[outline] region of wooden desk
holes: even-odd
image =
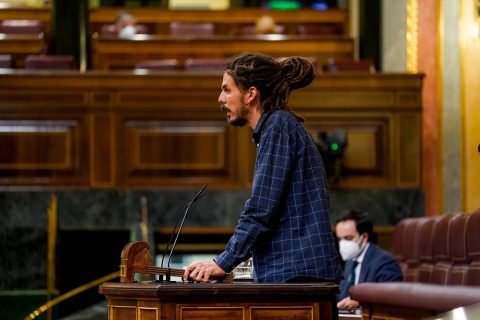
[[[50,28],[50,21],[51,15],[49,6],[30,6],[20,3],[7,3],[0,3],[0,21],[7,20],[37,20],[41,21],[44,25],[46,29],[46,33],[48,33]]]
[[[348,10],[342,9],[316,10],[307,9],[297,10],[265,10],[261,8],[237,8],[226,10],[167,10],[169,9],[139,7],[135,8],[132,7],[127,9],[135,16],[138,22],[147,26],[151,34],[169,34],[169,26],[170,22],[202,23],[206,22],[214,24],[215,34],[233,34],[235,30],[244,25],[250,25],[254,24],[259,17],[268,14],[278,23],[286,27],[286,33],[291,34],[296,34],[298,24],[319,24],[326,23],[341,26],[344,34],[349,34],[349,15]],[[119,8],[111,7],[102,7],[90,10],[90,21],[92,33],[100,32],[102,24],[109,24],[114,22]]]
[[[45,44],[44,35],[45,34],[41,33],[37,35],[23,34],[0,34],[0,54],[10,54],[12,55],[14,67],[21,68],[25,66],[25,59],[28,55],[33,54],[37,55],[43,53]]]
[[[284,57],[293,55],[318,58],[319,62],[325,62],[330,58],[353,58],[354,52],[354,40],[348,36],[340,35],[262,35],[240,36],[205,36],[201,37],[158,35],[137,35],[130,39],[123,39],[116,36],[95,34],[92,39],[92,50],[93,68],[98,70],[119,69],[132,69],[136,63],[146,60],[167,59],[178,59],[181,63],[189,58],[227,58],[246,51],[261,52],[276,57]]]
[[[288,320],[292,319],[301,320],[337,319],[336,296],[339,292],[339,286],[333,283],[276,284],[236,283],[200,284],[184,283],[137,283],[133,284],[117,283],[104,283],[99,288],[99,292],[106,296],[108,309],[108,319],[113,320],[127,319],[148,320],[154,319],[197,320],[209,319],[250,320],[263,319]]]

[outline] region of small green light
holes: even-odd
[[[335,151],[338,150],[338,144],[334,143],[333,143],[331,147],[331,149]]]
[[[300,1],[270,1],[269,5],[271,9],[282,10],[292,10],[301,9],[301,4],[298,2]]]

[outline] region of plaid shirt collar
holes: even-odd
[[[267,120],[274,111],[270,110],[272,111],[264,112],[261,116],[261,117],[258,122],[253,133],[252,139],[253,141],[256,145],[258,148],[260,140],[264,125],[266,124]]]

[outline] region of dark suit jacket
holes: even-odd
[[[396,260],[391,254],[372,243],[371,242],[365,254],[361,267],[359,278],[359,283],[368,282],[397,282],[403,280],[402,272]],[[347,260],[345,264],[344,274],[345,278],[340,285],[340,293],[337,297],[337,302],[350,295],[347,291],[348,281],[348,276],[351,271],[353,260]]]

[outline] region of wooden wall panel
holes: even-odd
[[[413,187],[419,185],[421,180],[421,163],[416,160],[421,158],[421,143],[417,136],[421,136],[421,115],[414,113],[405,113],[398,115],[398,121],[396,121],[398,125],[398,141],[397,145],[398,149],[398,173],[397,175],[398,179],[397,184],[402,187]]]
[[[137,319],[137,308],[134,306],[127,306],[129,307],[121,306],[110,306],[109,309],[109,315],[111,315],[110,319]]]
[[[364,128],[356,130],[352,129],[346,133],[348,144],[345,150],[344,161],[345,167],[354,170],[371,170],[377,168],[378,163],[377,160],[377,148],[378,144],[376,143],[378,134],[379,131],[374,128]]]
[[[289,319],[306,320],[313,320],[319,318],[314,316],[314,306],[297,307],[293,306],[277,307],[250,307],[250,319],[264,319],[268,318],[275,319],[284,319],[287,313]]]
[[[90,143],[90,163],[91,167],[90,176],[90,182],[93,187],[106,188],[114,187],[115,157],[115,138],[114,115],[111,113],[99,113],[90,115],[91,128],[90,137],[96,137],[93,139],[89,139]]]
[[[19,185],[28,184],[49,185],[53,184],[62,185],[85,185],[88,180],[88,163],[85,163],[89,154],[84,144],[87,140],[85,129],[86,121],[81,117],[66,117],[61,120],[36,117],[10,117],[11,119],[0,120],[0,183],[8,185]]]
[[[115,100],[117,96],[113,90],[92,90],[89,94],[89,98],[90,104],[91,106],[100,107],[106,107],[113,106],[116,104],[116,100]]]
[[[25,88],[15,89],[8,89],[6,90],[0,89],[0,100],[3,104],[23,106],[23,105],[34,106],[61,107],[67,106],[71,108],[72,107],[87,106],[89,98],[88,96],[88,92],[75,90],[59,90],[51,87],[49,88],[29,90],[28,94],[25,94]],[[41,82],[36,85],[41,86]]]
[[[359,109],[374,108],[380,109],[386,106],[391,106],[395,105],[395,93],[390,90],[347,90],[342,88],[317,92],[317,90],[306,90],[299,94],[293,94],[292,96],[291,105],[303,107],[314,107],[320,105],[324,108],[333,107],[337,109],[340,105],[343,108],[355,108]]]
[[[0,141],[3,151],[0,155],[0,169],[17,169],[22,170],[31,169],[35,169],[39,170],[44,169],[60,170],[71,169],[72,161],[71,133],[68,127],[73,125],[63,125],[62,132],[29,132],[27,125],[20,123],[9,123],[3,120],[0,129]],[[36,124],[37,128],[44,127],[40,124]]]
[[[169,88],[168,84],[163,84],[154,90],[144,90],[140,89],[134,90],[125,89],[117,94],[118,102],[118,107],[131,107],[140,108],[144,107],[149,108],[155,107],[156,108],[161,107],[166,109],[170,108],[175,112],[164,115],[175,117],[179,109],[191,108],[200,111],[199,116],[204,119],[209,120],[209,114],[214,113],[218,115],[219,105],[217,100],[221,90],[220,86],[212,88],[211,86],[207,89],[196,89],[201,83],[192,82],[190,86],[186,88]],[[221,79],[221,74],[218,72],[218,78]],[[173,76],[171,81],[177,81]],[[185,90],[190,91],[185,95]],[[178,81],[183,82],[184,78]],[[188,116],[186,113],[182,116]]]
[[[182,184],[182,180],[210,181],[214,178],[227,184],[238,183],[238,176],[237,161],[232,147],[235,143],[234,130],[228,127],[227,121],[215,122],[200,121],[190,122],[176,120],[162,121],[148,116],[142,119],[131,120],[126,116],[118,122],[119,142],[117,149],[117,166],[124,169],[117,173],[119,185],[154,185],[161,181],[172,186]]]
[[[199,188],[207,182],[212,189],[251,188],[256,154],[251,127],[236,128],[229,126],[218,104],[222,73],[218,72],[199,73],[177,72],[139,74],[134,72],[56,72],[0,71],[0,189],[14,186],[35,187],[56,187],[130,189],[159,188]],[[333,185],[337,188],[419,188],[421,184],[421,104],[422,75],[398,74],[319,74],[311,85],[292,94],[289,106],[306,118],[305,126],[314,137],[321,131],[331,132],[337,129],[344,129],[348,139],[343,166],[343,177]]]
[[[399,90],[396,94],[396,104],[399,106],[404,107],[408,107],[417,108],[422,103],[421,98],[422,98],[418,91],[410,90]]]
[[[210,306],[208,307],[177,307],[177,318],[184,320],[209,320],[213,318],[220,319],[245,320],[245,311],[243,307],[228,307],[220,306],[216,307]]]
[[[337,129],[344,131],[347,137],[347,144],[344,150],[344,158],[342,166],[342,177],[340,181],[336,182],[337,187],[359,187],[365,183],[381,185],[384,187],[392,186],[395,184],[392,165],[393,154],[390,146],[394,140],[390,128],[394,125],[391,116],[387,113],[379,113],[365,112],[361,114],[349,112],[341,113],[321,113],[316,116],[312,115],[308,115],[308,120],[305,125],[313,137],[318,137],[320,132],[330,133]],[[326,163],[327,169],[332,164]],[[364,181],[367,176],[369,181]]]
[[[134,141],[133,150],[135,157],[133,165],[133,170],[151,169],[168,170],[193,170],[197,171],[222,169],[226,166],[225,159],[226,153],[225,146],[226,128],[224,124],[214,124],[210,125],[206,124],[190,123],[169,123],[140,121],[133,121],[126,124]]]
[[[138,310],[138,319],[145,320],[159,320],[160,318],[159,308],[153,308],[139,307]]]

